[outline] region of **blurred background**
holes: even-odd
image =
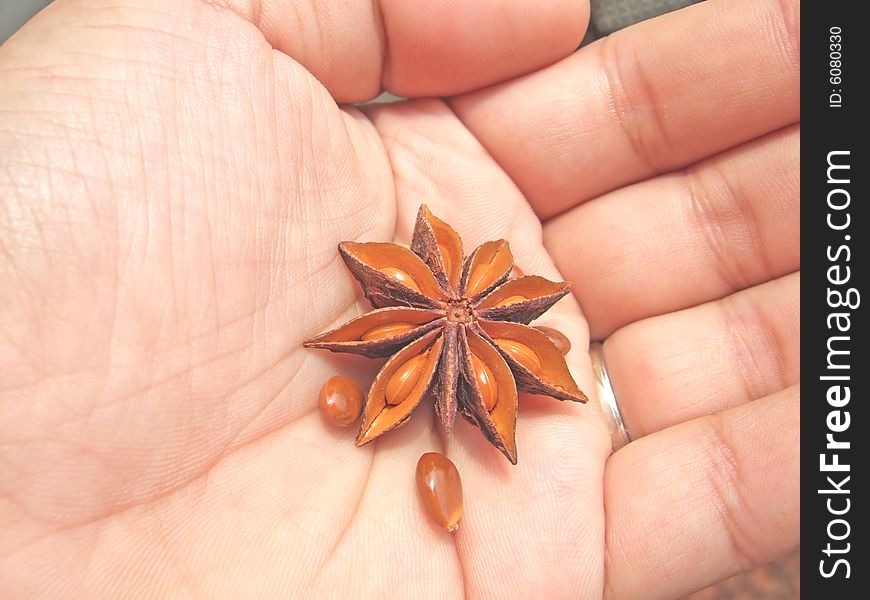
[[[4,41],[15,31],[36,13],[49,4],[52,0],[0,0],[0,44]]]
[[[734,577],[692,595],[689,600],[759,599],[784,600],[800,598],[799,552],[783,560]],[[591,17],[589,29],[583,43],[587,43],[638,22],[696,3],[701,0],[591,0]],[[0,44],[30,18],[51,2],[51,0],[0,0]]]

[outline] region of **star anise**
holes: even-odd
[[[446,432],[452,430],[457,408],[515,465],[517,460],[515,436],[518,389],[563,400],[585,402],[587,398],[574,381],[559,350],[544,333],[527,325],[570,291],[570,284],[528,275],[509,280],[514,261],[506,240],[485,242],[464,260],[461,239],[454,229],[434,216],[424,204],[419,210],[410,249],[394,243],[368,243],[342,242],[338,251],[375,309],[304,343],[306,347],[378,357],[391,356],[379,372],[370,388],[356,445],[361,446],[404,423],[429,391],[435,397],[435,410]]]

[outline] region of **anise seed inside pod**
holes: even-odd
[[[564,356],[570,351],[571,347],[570,340],[561,332],[551,327],[545,326],[534,326],[534,328],[545,334],[550,340]]]
[[[532,373],[537,374],[541,373],[541,363],[536,353],[529,347],[522,343],[507,339],[494,339],[498,346]]]
[[[485,282],[493,278],[491,271],[494,270],[494,265],[490,262],[486,263],[481,263],[475,266],[475,267],[469,275],[467,287],[467,295],[471,296],[482,290],[485,286]]]
[[[345,376],[333,376],[322,386],[319,396],[319,405],[322,412],[333,424],[343,427],[350,426],[359,418],[363,403],[363,392],[357,381]]]
[[[386,323],[373,327],[365,332],[360,336],[360,340],[367,341],[377,340],[399,335],[411,330],[419,326],[408,322],[396,322],[392,323]]]
[[[492,372],[476,355],[471,354],[471,360],[477,385],[482,395],[486,410],[491,412],[495,408],[498,398],[498,385]]]
[[[418,461],[416,469],[416,484],[422,501],[428,513],[439,526],[450,532],[455,531],[463,514],[463,497],[461,480],[458,471],[453,463],[445,456],[436,452],[430,452],[422,455]]]
[[[452,258],[447,248],[440,244],[438,244],[439,249],[441,256],[443,270],[447,274],[448,278],[453,271],[453,267]]]
[[[387,383],[385,391],[385,398],[387,403],[391,405],[398,405],[408,398],[424,372],[429,351],[426,351],[410,359],[395,371]]]
[[[512,295],[498,302],[495,306],[502,306],[517,302],[521,302],[527,300],[527,298],[523,296],[517,295]]]
[[[419,287],[410,275],[404,271],[394,267],[385,267],[380,269],[383,274],[393,279],[418,292],[422,293]]]

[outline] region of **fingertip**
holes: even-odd
[[[401,96],[453,95],[509,79],[553,63],[573,52],[579,45],[588,23],[589,15],[588,0],[575,1],[571,0],[523,0],[507,3],[491,0],[469,3],[462,0],[444,0],[424,6],[399,0],[383,0],[380,7],[385,34],[384,64],[382,78],[385,89]]]

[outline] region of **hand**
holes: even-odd
[[[0,49],[0,545],[0,589],[5,597],[193,596],[198,597],[674,597],[791,550],[798,542],[798,142],[798,3],[714,0],[627,30],[574,53],[589,9],[569,0],[499,3],[317,2],[57,1]],[[301,341],[366,308],[335,250],[339,240],[408,240],[413,214],[422,200],[463,235],[467,247],[505,236],[522,270],[572,280],[576,299],[562,300],[545,319],[572,337],[571,366],[582,389],[593,392],[586,345],[601,338],[620,405],[634,441],[611,456],[606,423],[594,408],[529,397],[521,400],[516,468],[464,422],[448,440],[439,434],[428,407],[421,407],[406,426],[359,450],[352,432],[328,427],[316,410],[317,389],[336,370],[371,377],[377,364],[302,349]],[[436,448],[453,458],[463,476],[467,513],[455,537],[440,531],[421,513],[413,483],[417,456]],[[372,97],[382,85],[405,97],[442,96],[360,111],[346,104]]]

